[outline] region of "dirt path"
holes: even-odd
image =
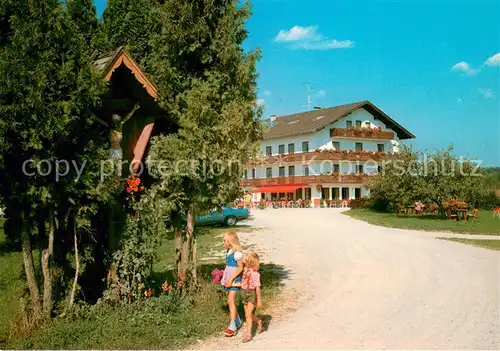
[[[291,270],[285,281],[285,306],[276,306],[277,315],[285,308],[296,307],[295,311],[273,319],[268,331],[247,344],[241,344],[241,336],[229,339],[222,337],[204,342],[196,347],[203,349],[451,349],[500,349],[500,252],[434,238],[447,235],[378,227],[342,215],[339,209],[285,209],[278,210],[254,211],[255,219],[252,224],[265,230],[240,235],[244,241],[256,245],[257,250],[264,257],[264,261],[284,265]]]

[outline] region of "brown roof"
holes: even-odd
[[[134,75],[136,79],[140,82],[150,95],[152,97],[156,100],[157,98],[157,89],[155,85],[152,81],[123,47],[119,47],[118,49],[104,53],[97,58],[94,62],[94,64],[99,71],[103,72],[105,79],[109,80],[115,69],[124,64]]]
[[[327,108],[284,116],[276,118],[275,124],[264,134],[264,139],[269,139],[292,136],[302,134],[316,132],[337,121],[360,108],[364,108],[378,119],[385,123],[387,127],[395,131],[400,139],[410,139],[416,137],[374,105],[368,101],[363,101],[354,103]]]

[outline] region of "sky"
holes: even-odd
[[[417,137],[409,143],[419,150],[432,151],[454,145],[455,154],[480,161],[486,166],[500,166],[500,0],[410,1],[368,1],[294,0],[252,0],[252,16],[246,24],[250,35],[243,46],[247,51],[260,47],[264,58],[258,63],[258,101],[265,107],[265,116],[274,115],[279,116],[308,110],[307,85],[311,90],[312,106],[327,107],[367,100],[373,103]],[[99,15],[105,9],[105,0],[95,0]]]

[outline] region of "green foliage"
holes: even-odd
[[[95,46],[95,41],[100,31],[100,23],[97,19],[96,13],[96,9],[92,0],[66,0],[67,11],[70,16],[76,32],[82,35],[87,45],[91,46]]]
[[[260,56],[258,52],[243,53],[241,45],[246,36],[244,22],[249,14],[248,4],[240,7],[233,1],[220,2],[214,6],[206,6],[202,3],[191,1],[183,2],[167,1],[156,9],[156,14],[161,19],[162,29],[161,35],[154,35],[151,40],[154,49],[150,57],[150,70],[161,87],[163,104],[172,116],[176,116],[180,129],[176,135],[162,136],[153,139],[148,164],[154,175],[161,181],[166,193],[177,193],[184,198],[183,209],[193,206],[197,211],[226,204],[239,196],[239,181],[244,167],[262,134],[260,120],[261,110],[255,108],[256,92],[256,76],[255,65]],[[161,160],[171,167],[167,173],[161,170]]]
[[[419,201],[426,203],[434,203],[443,209],[446,202],[453,200],[460,200],[475,205],[484,195],[484,179],[482,171],[468,160],[460,159],[452,154],[452,148],[432,154],[427,154],[412,151],[410,147],[404,147],[396,158],[385,164],[382,172],[376,176],[371,186],[375,206],[380,209],[395,209],[405,207]]]
[[[155,10],[159,5],[159,0],[114,0],[108,2],[108,5],[103,14],[104,25],[101,35],[106,38],[106,42],[101,42],[101,50],[113,50],[123,45],[131,55],[138,60],[139,64],[144,67],[145,61],[152,50],[150,42],[151,35],[158,32],[160,24],[153,15]]]
[[[358,198],[360,199],[355,199],[351,200],[350,204],[350,208],[352,209],[365,208],[372,208],[373,206],[373,199],[369,198]]]
[[[144,282],[151,273],[151,270],[157,257],[156,253],[161,241],[166,235],[166,226],[172,206],[172,202],[168,199],[158,195],[158,192],[153,189],[142,193],[139,201],[135,202],[133,199],[135,195],[130,193],[128,196],[131,206],[129,214],[126,218],[125,229],[122,235],[122,243],[120,248],[113,256],[113,260],[116,265],[119,277],[120,291],[121,295],[129,300],[134,296],[137,296],[138,285]]]
[[[77,215],[94,215],[101,204],[112,200],[119,184],[111,180],[101,181],[101,162],[107,158],[107,132],[92,119],[93,112],[99,107],[100,97],[106,90],[106,84],[93,66],[88,40],[91,34],[82,28],[84,21],[92,16],[79,16],[77,5],[84,2],[74,1],[43,0],[39,1],[19,1],[13,6],[1,20],[8,22],[8,30],[4,31],[3,45],[0,49],[0,113],[2,117],[0,123],[0,196],[7,206],[8,221],[6,229],[12,241],[18,241],[22,233],[28,233],[25,238],[33,243],[33,249],[48,248],[47,223],[50,213],[56,213],[54,255],[49,264],[51,272],[61,274],[54,277],[53,284],[44,284],[44,289],[54,284],[53,295],[57,298],[62,298],[62,294],[72,282],[73,270],[69,261],[73,250],[73,218]],[[36,291],[38,284],[31,284],[30,292]],[[36,166],[41,162],[46,162],[38,169],[46,173],[37,172]],[[60,166],[60,177],[56,173],[56,166]]]

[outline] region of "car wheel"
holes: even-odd
[[[232,226],[236,225],[237,221],[237,218],[233,216],[229,216],[225,218],[225,225],[228,226]]]

